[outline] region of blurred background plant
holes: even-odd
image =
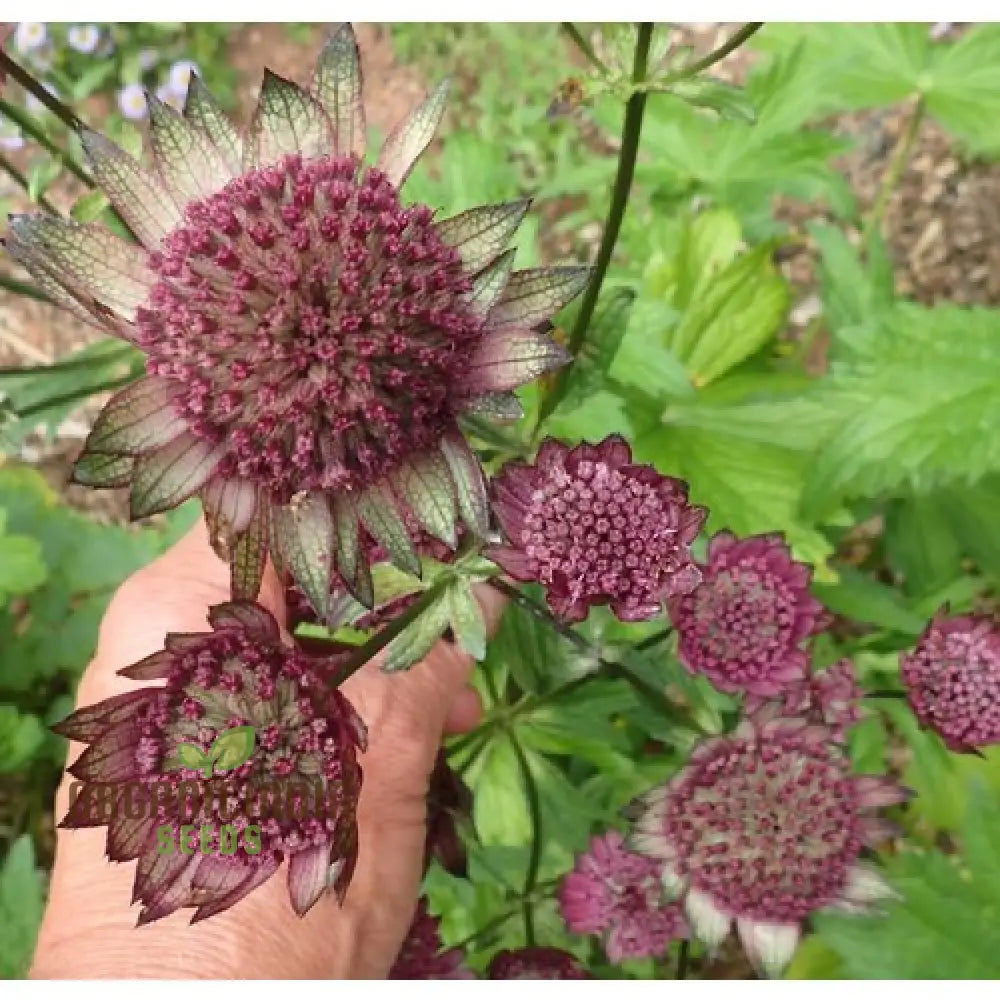
[[[675,71],[727,43],[736,26],[656,26],[634,182],[587,337],[570,375],[520,390],[527,418],[476,442],[495,468],[548,433],[571,443],[621,431],[640,459],[691,482],[692,500],[710,508],[709,530],[784,531],[797,557],[815,565],[814,593],[837,617],[814,651],[820,666],[849,656],[868,691],[899,691],[898,660],[940,606],[995,615],[1000,555],[1000,168],[996,114],[1000,100],[1000,25],[768,25],[705,75],[677,80]],[[66,711],[107,597],[121,578],[159,552],[197,511],[129,528],[117,498],[83,496],[64,481],[99,398],[140,371],[132,349],[100,340],[56,313],[9,263],[0,263],[0,416],[6,460],[0,459],[0,859],[0,974],[21,975],[30,956],[52,847],[51,795],[62,764],[62,745],[44,727]],[[628,684],[612,678],[560,693],[580,669],[580,651],[513,606],[476,675],[488,712],[481,730],[451,746],[451,760],[475,793],[464,873],[432,866],[425,886],[446,945],[466,944],[473,968],[485,969],[496,950],[525,944],[525,912],[539,941],[572,951],[597,975],[670,976],[676,954],[610,966],[590,941],[566,933],[551,892],[591,833],[615,825],[631,797],[674,772],[688,749],[659,713]],[[446,156],[413,175],[406,193],[448,213],[471,204],[531,195],[535,206],[517,241],[522,265],[598,257],[618,164],[635,28],[617,25],[366,25],[362,39],[377,133],[402,114],[420,83],[453,73],[460,88],[445,123]],[[986,915],[1000,907],[1000,754],[955,755],[917,725],[901,701],[873,698],[849,742],[859,770],[891,770],[917,793],[883,859],[904,898],[877,922],[820,918],[788,971],[789,977],[1000,977],[1000,937]],[[137,152],[142,135],[142,85],[180,102],[191,63],[238,113],[263,64],[302,80],[320,38],[317,26],[99,25],[19,24],[6,48],[86,119]],[[0,102],[0,210],[38,206],[113,222],[102,196],[91,194],[74,137],[11,80]],[[669,640],[641,653],[642,676],[688,706],[705,729],[718,731],[736,703],[683,671]],[[634,643],[647,633],[595,612],[580,633],[605,648]],[[692,950],[692,975],[733,977],[749,974],[739,950],[725,947],[714,956]],[[571,332],[584,306],[572,306],[559,324]],[[531,857],[536,825],[543,833],[539,858]]]

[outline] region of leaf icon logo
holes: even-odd
[[[177,745],[175,757],[167,764],[201,771],[205,780],[212,779],[213,773],[231,770],[248,761],[256,748],[256,731],[254,726],[248,725],[231,728],[220,733],[207,751],[202,751],[197,745],[183,742]]]
[[[213,761],[217,771],[230,770],[237,767],[249,760],[256,747],[256,732],[254,727],[249,725],[232,728],[221,733],[213,743],[208,752]]]

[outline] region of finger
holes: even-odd
[[[477,691],[471,687],[466,687],[457,694],[445,718],[444,731],[446,735],[454,735],[467,732],[475,728],[480,722],[483,712],[482,701]]]

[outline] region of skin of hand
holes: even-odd
[[[137,906],[129,906],[136,863],[110,863],[104,855],[105,828],[59,831],[49,897],[31,973],[33,978],[384,978],[396,956],[414,913],[421,877],[428,781],[443,735],[470,730],[480,717],[480,701],[469,683],[473,662],[452,644],[441,641],[423,661],[404,674],[385,675],[373,661],[349,679],[342,689],[369,727],[369,750],[361,757],[363,783],[358,812],[360,846],[356,870],[342,908],[329,892],[301,919],[294,914],[287,896],[286,866],[232,908],[192,927],[188,922],[193,911],[184,910],[136,929]],[[230,599],[228,569],[212,552],[201,522],[171,550],[127,580],[113,598],[101,626],[97,652],[79,684],[77,703],[80,707],[134,688],[137,683],[116,675],[116,671],[161,648],[166,632],[208,631],[207,608]],[[269,566],[259,600],[283,625],[286,613],[281,585]],[[504,601],[489,587],[478,593],[490,631],[496,626]],[[57,818],[66,815],[69,779],[67,775],[56,797]],[[83,746],[72,743],[68,760],[75,760]]]

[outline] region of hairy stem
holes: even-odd
[[[907,165],[924,117],[926,106],[924,95],[920,94],[917,99],[909,118],[905,129],[897,144],[892,160],[882,180],[865,226],[864,241],[865,247],[870,251],[872,241],[881,231],[884,217],[893,193]]]
[[[0,49],[0,77],[6,74],[26,91],[32,94],[44,106],[73,131],[77,131],[85,126],[71,108],[52,94],[33,76],[18,63]]]
[[[532,828],[532,836],[528,864],[525,877],[523,910],[526,946],[531,947],[535,945],[535,933],[532,897],[537,884],[541,860],[542,838],[541,808],[538,787],[529,765],[526,754],[512,728],[507,734],[517,758],[525,789]]]
[[[568,346],[571,354],[578,355],[585,340],[620,231],[628,200],[634,174],[647,96],[645,92],[636,90],[626,103],[618,165],[607,218],[598,252],[593,275],[585,291],[575,323],[570,333]],[[645,82],[648,56],[653,32],[653,23],[644,22],[639,25],[633,62],[632,83],[637,86]],[[552,412],[565,390],[571,367],[565,367],[561,371],[555,385],[542,400],[538,423],[540,427]]]
[[[607,74],[607,68],[597,55],[587,39],[572,22],[561,22],[561,27],[588,61],[603,75]]]
[[[11,162],[2,154],[0,154],[0,169],[7,173],[14,181],[23,190],[30,195],[30,183],[27,177]],[[48,212],[55,215],[60,214],[57,208],[42,194],[37,199],[37,203]]]
[[[352,652],[337,676],[336,687],[340,685],[372,659],[438,600],[441,594],[451,582],[451,578],[446,573],[421,594],[419,598],[398,616]]]
[[[721,60],[741,46],[763,26],[764,22],[755,22],[746,24],[722,45],[699,60],[685,66],[681,69],[662,80],[663,84],[673,83],[697,75]]]

